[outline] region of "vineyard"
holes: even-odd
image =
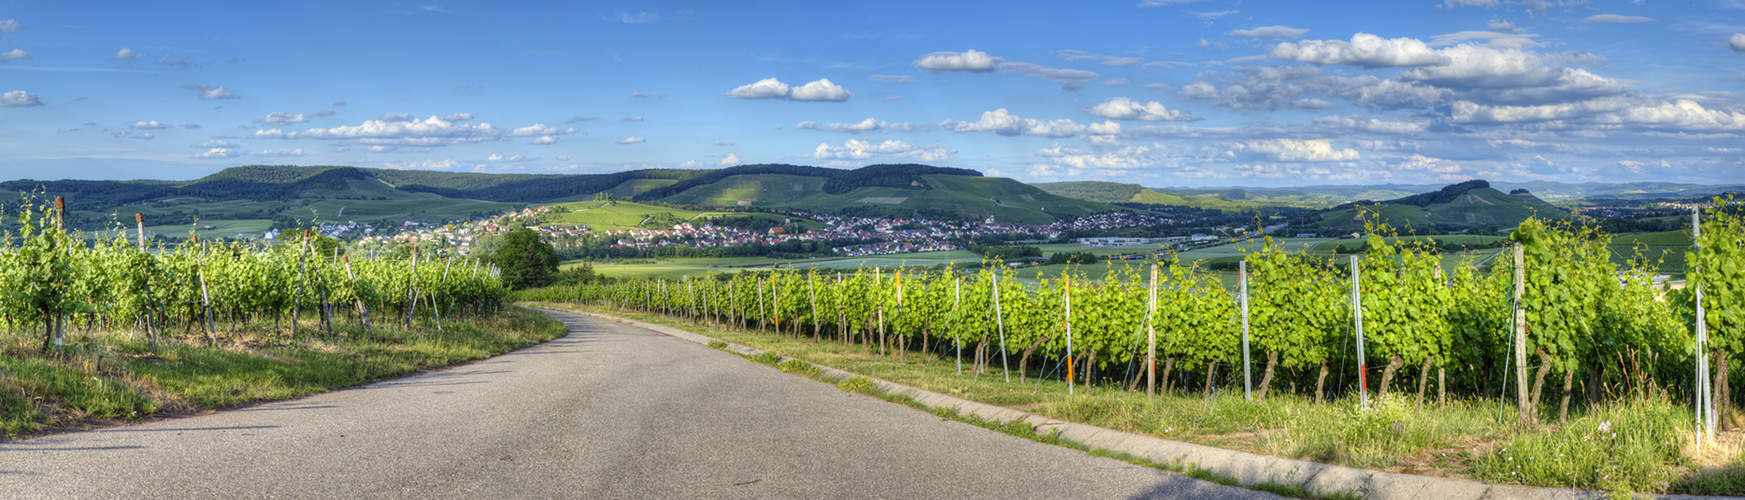
[[[992,375],[1018,381],[1043,376],[1064,382],[1066,391],[1090,389],[1213,399],[1224,390],[1241,390],[1244,400],[1260,406],[1280,392],[1317,405],[1360,399],[1367,412],[1409,411],[1489,401],[1491,414],[1531,441],[1484,451],[1469,473],[1486,480],[1591,487],[1663,489],[1672,478],[1661,467],[1682,467],[1692,460],[1679,447],[1691,443],[1690,429],[1731,430],[1728,362],[1744,350],[1745,220],[1731,200],[1719,200],[1702,218],[1687,287],[1671,289],[1653,279],[1653,263],[1637,258],[1621,269],[1610,262],[1609,237],[1573,221],[1527,220],[1511,235],[1514,246],[1445,272],[1436,249],[1425,242],[1369,236],[1368,254],[1334,259],[1287,251],[1270,244],[1243,259],[1242,285],[1231,291],[1213,274],[1176,261],[1130,268],[1097,282],[1072,274],[1022,283],[998,265],[970,274],[917,270],[857,270],[850,275],[798,270],[554,287],[521,292],[516,298],[658,314],[709,325],[859,348],[879,356],[943,361],[963,376]],[[1624,432],[1616,456],[1651,457],[1653,464],[1630,474],[1565,467],[1530,472],[1511,460],[1524,447],[1564,450],[1551,442],[1595,425],[1571,413],[1599,415],[1616,407],[1648,408],[1655,431]]]
[[[150,247],[144,237],[142,217],[130,231],[111,231],[113,239],[90,240],[61,226],[62,208],[26,203],[0,244],[0,325],[7,333],[0,356],[0,435],[11,435],[86,418],[138,418],[171,403],[219,407],[352,385],[365,380],[478,357],[525,345],[521,331],[498,335],[487,330],[513,322],[510,329],[528,328],[542,319],[519,313],[500,318],[508,291],[494,266],[475,260],[424,257],[415,252],[351,258],[307,235],[271,246],[191,240],[175,247]]]

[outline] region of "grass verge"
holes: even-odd
[[[145,338],[129,331],[78,335],[63,357],[39,356],[34,338],[15,334],[0,340],[0,435],[9,439],[47,430],[83,428],[144,419],[156,415],[174,415],[299,397],[496,355],[563,336],[568,328],[545,314],[515,307],[498,316],[444,323],[444,331],[376,327],[371,335],[343,330],[331,338],[309,337],[288,340],[242,334],[211,348],[197,337],[164,340],[154,354]]]
[[[1745,463],[1738,451],[1745,446],[1745,432],[1722,435],[1723,445],[1705,447],[1706,460],[1694,460],[1685,408],[1664,399],[1627,399],[1583,409],[1572,408],[1569,423],[1548,422],[1539,432],[1517,428],[1494,399],[1456,400],[1437,405],[1431,397],[1420,405],[1408,397],[1389,398],[1365,412],[1353,397],[1316,404],[1312,397],[1276,392],[1263,403],[1247,402],[1238,391],[1216,392],[1211,398],[1201,397],[1199,388],[1155,398],[1108,387],[1079,387],[1071,397],[1059,380],[1021,380],[1016,372],[1009,383],[995,361],[993,369],[977,375],[966,361],[961,372],[952,352],[879,356],[874,348],[813,339],[716,327],[643,312],[564,304],[559,307],[610,314],[674,327],[814,363],[953,396],[1100,427],[1252,453],[1402,473],[1524,485],[1643,492],[1745,494]]]

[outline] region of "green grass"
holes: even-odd
[[[593,231],[598,232],[615,229],[638,229],[639,225],[647,216],[663,212],[670,213],[681,220],[688,220],[704,212],[650,205],[620,200],[615,203],[600,201],[588,201],[564,203],[556,205],[569,209],[569,213],[557,214],[550,217],[550,223],[568,225],[581,224],[586,225]]]
[[[197,337],[167,339],[155,354],[143,337],[126,331],[75,336],[64,357],[41,357],[35,348],[41,340],[29,334],[7,334],[0,360],[0,433],[9,438],[42,430],[143,418],[163,410],[186,411],[226,408],[329,391],[427,369],[484,358],[562,336],[568,329],[544,314],[516,308],[493,317],[444,322],[442,333],[421,327],[410,330],[378,326],[370,336],[358,331],[345,331],[330,340],[306,336],[295,339],[255,332],[227,333],[220,347],[211,347]]]
[[[1015,408],[1049,417],[1135,433],[1255,453],[1396,472],[1528,485],[1638,491],[1740,494],[1745,491],[1745,463],[1733,450],[1725,467],[1698,470],[1681,449],[1690,436],[1684,408],[1663,400],[1624,399],[1590,408],[1572,408],[1568,424],[1546,423],[1540,431],[1524,431],[1499,414],[1496,399],[1453,399],[1445,404],[1436,404],[1433,389],[1421,408],[1408,395],[1387,400],[1365,412],[1352,395],[1316,405],[1311,396],[1286,393],[1281,387],[1262,404],[1244,400],[1239,390],[1220,388],[1212,398],[1201,398],[1199,381],[1183,392],[1155,398],[1106,386],[1078,387],[1076,395],[1067,395],[1065,384],[1056,378],[1006,381],[996,359],[987,373],[959,372],[950,351],[933,355],[909,351],[903,356],[877,356],[876,348],[768,334],[691,323],[652,314],[586,306],[566,305],[680,328],[813,363],[975,401]],[[1599,442],[1601,427],[1619,434]],[[1532,463],[1535,468],[1512,469],[1518,463]]]

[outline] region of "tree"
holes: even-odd
[[[521,289],[546,286],[557,271],[560,260],[555,251],[550,245],[540,241],[538,234],[528,229],[523,228],[509,232],[504,236],[502,246],[493,253],[491,259],[501,269],[504,282],[512,289]]]

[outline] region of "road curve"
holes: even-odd
[[[791,375],[680,339],[613,322],[553,312],[571,328],[567,337],[479,362],[342,391],[194,417],[0,443],[0,490],[8,498],[763,498],[1279,498],[1271,494],[1219,485],[996,433]]]

